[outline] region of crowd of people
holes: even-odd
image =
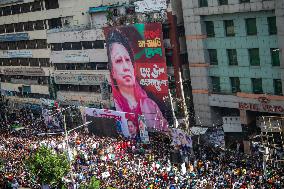
[[[91,178],[95,178],[100,180],[102,189],[109,187],[120,189],[154,189],[158,188],[183,189],[243,188],[252,189],[279,189],[284,188],[284,172],[283,167],[279,166],[275,167],[269,161],[264,172],[263,161],[261,155],[248,156],[240,152],[225,151],[212,147],[202,145],[193,150],[186,147],[178,149],[174,153],[170,138],[160,133],[154,133],[150,134],[150,144],[143,144],[134,140],[126,139],[122,137],[114,138],[98,136],[88,132],[85,128],[74,132],[69,135],[69,143],[72,153],[71,159],[72,163],[72,169],[68,175],[63,179],[67,187],[72,188],[78,188],[83,185],[87,185]],[[39,188],[41,183],[38,183],[36,175],[32,175],[25,166],[25,159],[33,153],[41,146],[46,146],[52,149],[56,152],[61,152],[65,150],[67,145],[62,134],[52,135],[39,135],[31,132],[33,129],[45,132],[49,129],[44,123],[43,119],[39,117],[32,117],[30,111],[24,111],[15,118],[27,129],[16,131],[12,131],[11,126],[12,122],[6,119],[1,119],[0,126],[0,188],[19,188],[19,186],[31,188]]]

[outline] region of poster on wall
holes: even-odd
[[[148,143],[150,142],[147,128],[145,118],[143,115],[139,115],[138,119],[139,127],[140,138],[143,143]]]
[[[192,141],[191,136],[190,136],[183,131],[184,130],[173,128],[171,128],[170,131],[170,135],[172,139],[172,141],[171,145],[177,147],[183,146],[184,147],[188,147],[192,148]]]
[[[109,61],[110,75],[113,97],[115,105],[117,111],[128,112],[134,113],[136,117],[135,121],[138,126],[138,115],[143,115],[145,118],[145,122],[149,130],[168,131],[169,120],[171,122],[172,114],[169,101],[167,72],[164,47],[163,48],[162,31],[162,25],[159,23],[150,23],[146,24],[142,23],[138,23],[138,24],[123,26],[103,28],[106,39],[106,44]]]
[[[88,115],[90,117],[91,117],[112,118],[116,120],[116,125],[118,133],[122,134],[123,136],[132,138],[136,138],[138,134],[138,130],[135,124],[135,117],[133,113],[131,113],[116,111],[105,109],[90,108],[86,107],[81,107],[80,109],[84,123],[86,123]]]

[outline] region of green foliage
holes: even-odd
[[[99,180],[94,177],[92,177],[90,182],[90,186],[89,184],[88,189],[100,189],[100,180]]]
[[[28,169],[31,173],[37,177],[39,183],[41,184],[58,185],[62,182],[62,178],[69,172],[70,168],[70,166],[66,154],[60,154],[56,153],[52,150],[46,147],[40,147],[35,153],[27,159],[26,164]]]

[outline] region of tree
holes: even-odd
[[[52,150],[52,149],[45,147],[40,147],[34,154],[27,159],[26,164],[26,165],[28,169],[37,179],[40,184],[47,184],[51,186],[54,185],[58,185],[62,184],[62,179],[70,170],[70,166],[67,157],[68,156],[64,153],[57,153]]]

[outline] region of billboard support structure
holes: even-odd
[[[180,50],[180,46],[178,37],[177,32],[177,19],[175,15],[173,15],[172,11],[168,11],[167,14],[168,20],[170,27],[170,39],[172,47],[173,53],[172,57],[173,55],[174,74],[176,90],[176,97],[181,100],[177,102],[178,106],[182,107],[181,108],[182,114],[183,115],[181,116],[185,118],[186,130],[189,131],[189,116],[187,110],[187,106],[185,102],[185,99],[183,91],[183,84],[181,72],[181,67]]]

